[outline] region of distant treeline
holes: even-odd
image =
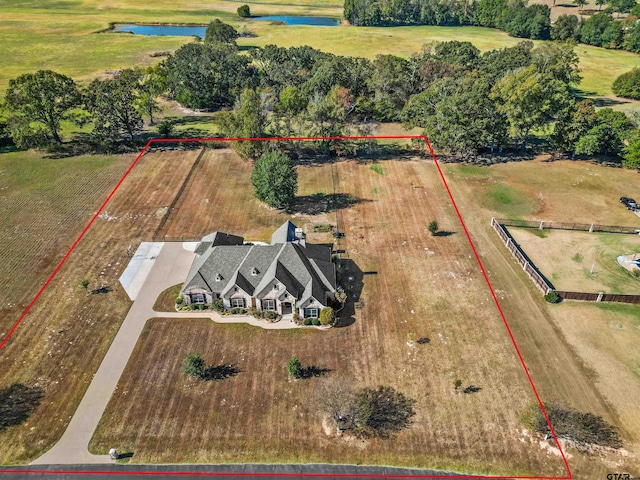
[[[235,34],[224,23],[212,23],[219,35],[208,35],[204,42],[187,43],[157,66],[142,70],[126,70],[107,80],[96,79],[81,90],[70,77],[47,71],[23,75],[10,81],[5,98],[5,131],[19,148],[39,147],[54,148],[64,144],[60,136],[61,120],[94,125],[79,136],[83,143],[99,149],[114,149],[134,142],[143,131],[143,116],[153,125],[158,98],[163,96],[191,109],[219,110],[215,118],[222,136],[241,137],[339,136],[353,133],[368,134],[375,122],[401,121],[408,128],[420,127],[439,151],[457,159],[473,160],[481,155],[531,147],[533,135],[545,150],[573,156],[599,154],[624,157],[627,166],[640,165],[640,136],[634,118],[606,107],[596,112],[593,102],[577,98],[572,86],[579,82],[578,58],[571,43],[549,41],[535,48],[532,41],[523,41],[515,46],[482,53],[469,42],[454,41],[428,44],[409,58],[381,54],[372,59],[329,54],[307,46],[284,48],[273,45],[241,52],[235,43]],[[241,155],[256,158],[269,144],[260,142],[234,143]],[[326,152],[343,153],[353,146],[327,141],[315,145]],[[170,136],[174,124],[165,120],[158,126],[158,134]],[[301,147],[286,141],[280,147],[292,151]]]
[[[549,39],[564,40],[573,39],[582,43],[614,49],[625,49],[640,54],[640,23],[636,22],[640,12],[635,0],[611,0],[607,8],[581,22],[576,15],[561,15],[552,26],[550,19],[550,10],[548,6],[537,4],[528,6],[525,0],[417,0],[409,1],[387,0],[344,0],[344,16],[352,25],[361,26],[426,25],[470,25],[497,28],[514,37],[545,40]],[[613,14],[630,13],[629,17],[621,20],[614,20]]]

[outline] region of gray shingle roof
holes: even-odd
[[[271,241],[272,245],[276,244],[280,244],[296,240],[295,233],[296,226],[292,222],[287,221],[282,225],[272,234]]]
[[[242,245],[244,241],[244,238],[239,236],[229,234],[222,232],[214,232],[202,238],[201,242],[196,249],[195,253],[202,255],[209,248],[213,246],[224,245]]]
[[[331,262],[331,245],[302,245],[294,242],[296,225],[288,221],[274,232],[271,245],[213,245],[213,241],[223,234],[217,232],[204,238],[202,244],[211,241],[209,246],[196,256],[183,287],[183,292],[193,288],[204,288],[210,291],[223,294],[236,285],[251,295],[261,298],[270,289],[274,279],[283,284],[288,292],[300,301],[312,297],[325,305],[327,302],[327,293],[336,292],[335,266]],[[231,235],[223,238],[242,238]]]

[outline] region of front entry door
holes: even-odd
[[[282,305],[282,314],[284,315],[293,313],[292,312],[292,304],[289,302],[283,302]]]

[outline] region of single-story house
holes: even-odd
[[[245,243],[242,237],[216,232],[204,237],[195,251],[196,255],[182,290],[185,305],[200,304],[209,305],[216,299],[223,299],[224,309],[241,308],[252,308],[275,311],[278,315],[287,315],[296,312],[303,318],[318,318],[322,308],[329,305],[334,298],[336,290],[336,271],[332,259],[332,249],[331,245],[307,244],[304,232],[288,220],[274,232],[269,245]]]

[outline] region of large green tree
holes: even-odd
[[[205,33],[205,37],[204,41],[207,43],[222,43],[235,45],[238,33],[232,26],[222,22],[218,19],[214,19],[208,26]]]
[[[542,74],[550,76],[567,84],[571,83],[576,84],[580,82],[581,78],[578,67],[579,59],[575,51],[575,42],[547,42],[532,50],[532,63],[536,66],[538,71]]]
[[[524,149],[530,134],[532,130],[542,128],[555,119],[556,115],[569,107],[573,99],[565,83],[537,70],[535,65],[509,73],[497,82],[492,90],[491,97],[498,104],[498,111],[508,119],[512,135],[520,149]]]
[[[222,112],[218,119],[222,132],[226,137],[239,138],[263,138],[267,136],[268,112],[273,109],[270,93],[258,91],[251,89],[246,89],[236,103],[233,112]],[[242,157],[255,157],[262,153],[264,148],[264,142],[260,141],[233,141],[233,146]]]
[[[11,116],[18,117],[18,121],[27,126],[34,124],[39,124],[40,128],[57,143],[63,143],[60,134],[60,122],[69,117],[71,110],[80,105],[81,97],[75,82],[71,78],[49,70],[41,70],[31,74],[24,74],[10,81],[5,96],[5,107]]]
[[[118,141],[125,134],[131,142],[136,135],[141,132],[143,125],[142,117],[135,106],[137,99],[136,94],[139,76],[134,70],[126,69],[118,76],[112,79],[92,81],[87,88],[85,94],[85,104],[93,119],[94,125],[93,136],[102,142]]]
[[[552,40],[558,40],[563,41],[576,38],[578,33],[579,25],[579,18],[575,15],[561,14],[556,20],[552,26],[550,34]]]
[[[631,168],[640,169],[640,135],[636,134],[629,142],[624,148],[622,152],[623,160],[623,166],[627,168]]]
[[[243,89],[251,87],[251,74],[248,66],[250,59],[245,55],[238,54],[237,49],[231,46],[223,44],[188,43],[179,48],[175,53],[165,60],[164,64],[166,71],[166,85],[170,96],[186,107],[200,109],[210,109],[222,106],[231,106]]]
[[[280,151],[271,151],[263,154],[255,162],[251,178],[251,182],[255,189],[255,197],[264,202],[271,207],[278,208],[285,208],[294,200],[297,189],[297,172],[293,161],[286,155]]]
[[[635,99],[640,99],[640,68],[635,68],[630,71],[618,76],[613,83],[612,88],[613,93],[621,97]]]
[[[554,130],[551,136],[551,144],[560,152],[570,153],[572,158],[575,156],[577,143],[581,137],[585,136],[590,129],[595,125],[597,117],[595,107],[592,101],[587,99],[574,104],[560,114],[558,120],[554,126]]]
[[[506,135],[507,126],[505,116],[499,112],[495,102],[490,99],[491,86],[485,78],[480,77],[475,73],[469,73],[463,77],[441,79],[434,83],[425,91],[411,98],[403,112],[403,120],[407,127],[421,126],[434,145],[456,157],[465,159],[474,158],[482,150],[493,150],[501,145],[503,139]]]
[[[624,112],[619,112],[609,108],[603,108],[596,113],[596,119],[593,126],[583,135],[579,138],[576,144],[576,154],[593,155],[599,154],[610,155],[618,155],[624,148],[625,142],[634,131],[634,124]]]

